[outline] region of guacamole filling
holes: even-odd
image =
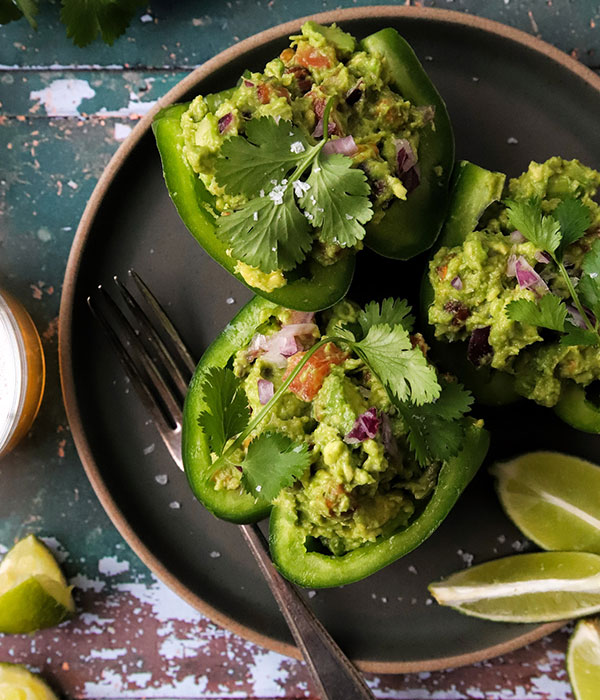
[[[390,403],[387,392],[363,361],[330,342],[320,348],[290,385],[289,389],[260,426],[259,432],[277,431],[309,447],[311,466],[296,484],[281,491],[275,502],[295,513],[298,525],[317,549],[335,555],[340,555],[406,526],[422,509],[436,484],[439,462],[422,468],[411,454],[406,438],[407,431]],[[236,353],[233,372],[242,379],[252,413],[259,411],[302,356],[323,334],[330,334],[337,325],[357,321],[358,307],[345,300],[320,315],[318,326],[313,314],[294,312],[280,307],[266,317],[249,345]],[[233,464],[221,468],[215,475],[215,489],[242,489],[241,469],[233,465],[243,460],[243,447],[232,458]],[[421,336],[413,338],[424,347]]]
[[[467,235],[463,244],[455,247],[440,247],[430,264],[429,279],[434,291],[434,300],[429,310],[429,322],[434,325],[436,337],[451,341],[468,341],[468,358],[477,366],[485,365],[515,375],[516,389],[522,395],[546,406],[553,406],[558,402],[564,382],[573,381],[585,387],[600,378],[600,348],[591,346],[564,346],[559,343],[558,334],[550,330],[509,319],[505,308],[516,299],[538,300],[549,291],[564,299],[568,305],[571,322],[578,324],[577,314],[564,280],[551,259],[510,226],[506,206],[496,203],[488,209],[476,230]],[[543,163],[532,162],[524,174],[509,181],[505,197],[514,200],[540,199],[543,213],[551,213],[566,198],[578,198],[589,210],[591,223],[584,236],[565,249],[564,262],[575,288],[581,275],[582,259],[600,233],[600,207],[593,199],[600,184],[600,173],[576,161],[553,157]]]
[[[370,185],[375,222],[383,216],[386,208],[396,199],[404,200],[419,183],[418,147],[420,135],[424,129],[433,127],[433,107],[416,107],[391,88],[391,77],[385,60],[359,50],[355,39],[334,25],[325,27],[309,21],[302,26],[300,35],[291,37],[291,45],[267,65],[262,73],[247,71],[229,97],[212,113],[204,96],[197,96],[180,119],[185,141],[184,155],[205,186],[214,195],[217,214],[240,208],[248,200],[242,195],[231,195],[215,179],[215,164],[223,143],[234,135],[244,134],[247,121],[264,116],[290,121],[304,132],[310,143],[316,143],[323,138],[323,113],[329,97],[335,98],[329,119],[330,140],[345,139],[340,142],[341,153],[352,158],[353,166],[363,170]],[[242,263],[236,269],[250,285],[269,291],[286,284],[287,278],[282,270],[264,271]],[[323,265],[335,263],[344,252],[342,246],[319,239],[319,229],[315,229],[310,257]],[[358,249],[363,244],[359,241],[353,248]]]

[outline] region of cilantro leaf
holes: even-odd
[[[247,397],[240,381],[229,368],[219,367],[212,367],[207,372],[202,382],[202,387],[206,408],[198,417],[198,424],[202,427],[209,442],[211,451],[217,455],[221,454],[227,441],[242,431],[248,425],[250,414]]]
[[[596,318],[600,318],[600,286],[595,278],[588,274],[583,276],[582,277],[576,288],[578,294],[584,306],[591,310]]]
[[[396,398],[401,401],[410,400],[418,405],[435,400],[441,392],[435,369],[428,363],[420,348],[413,348],[407,331],[400,325],[390,327],[387,323],[370,326],[367,334],[361,341],[352,343],[353,350],[364,360]]]
[[[415,318],[411,313],[411,308],[405,299],[401,299],[386,298],[381,303],[381,308],[378,302],[372,301],[367,304],[364,309],[360,311],[358,318],[359,324],[365,336],[371,326],[381,324],[387,324],[392,327],[396,325],[400,325],[408,332],[412,331]]]
[[[473,397],[460,383],[442,381],[441,393],[435,402],[417,406],[405,402],[397,403],[396,406],[408,430],[407,440],[420,465],[424,466],[436,461],[444,461],[456,455],[461,449],[465,430],[464,415],[468,412],[473,401]]]
[[[539,248],[552,254],[557,250],[561,241],[560,224],[553,216],[543,215],[540,199],[533,198],[528,200],[506,200],[506,205],[510,223],[526,238]]]
[[[62,0],[61,19],[67,28],[67,36],[73,39],[75,44],[82,47],[92,42],[100,32],[104,42],[110,45],[126,30],[137,8],[145,4],[144,0]]]
[[[353,168],[351,159],[340,154],[324,156],[320,155],[313,163],[311,172],[305,183],[309,187],[300,198],[299,202],[313,226],[320,229],[319,238],[325,243],[334,243],[344,247],[351,247],[364,238],[365,230],[362,225],[371,219],[373,214],[371,202],[368,198],[370,187],[363,172],[357,168]]]
[[[215,232],[218,238],[230,245],[234,256],[238,259],[267,273],[277,269],[289,270],[304,260],[312,245],[313,241],[309,224],[296,205],[292,191],[287,189],[282,193],[272,192],[268,195],[252,199],[240,209],[230,214],[218,218]]]
[[[538,326],[558,331],[564,331],[567,309],[565,303],[558,297],[552,294],[546,294],[537,302],[529,300],[521,299],[516,300],[507,305],[506,310],[508,317],[512,320],[531,325]]]
[[[249,492],[257,497],[261,497],[268,501],[274,500],[282,488],[292,485],[296,479],[300,478],[310,465],[311,459],[307,445],[295,443],[288,437],[276,432],[266,432],[261,434],[250,443],[245,457],[242,463],[242,483]]]
[[[581,345],[587,345],[592,346],[600,344],[600,339],[596,332],[581,328],[567,321],[565,324],[565,328],[566,334],[560,338],[560,344],[564,346]]]
[[[553,215],[559,223],[562,239],[559,247],[558,252],[561,257],[566,247],[580,239],[585,233],[591,222],[590,212],[586,205],[580,200],[573,198],[569,198],[562,201],[554,210]]]
[[[248,121],[246,128],[246,137],[239,135],[226,139],[221,148],[215,167],[215,175],[217,182],[229,192],[235,194],[242,194],[248,197],[256,195],[262,190],[272,190],[273,181],[281,182],[289,171],[296,167],[298,163],[307,158],[316,147],[308,145],[301,130],[290,122],[281,120],[277,123],[270,115]]]
[[[582,266],[583,271],[589,275],[595,280],[600,277],[600,239],[596,239],[592,245],[590,251],[583,257]]]

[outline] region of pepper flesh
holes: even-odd
[[[184,468],[192,490],[201,503],[217,517],[236,523],[257,522],[271,513],[270,542],[273,559],[284,575],[302,585],[318,587],[334,586],[364,578],[411,551],[429,537],[446,516],[483,461],[489,445],[489,435],[478,422],[467,426],[462,452],[442,465],[433,494],[422,512],[406,529],[383,536],[342,556],[317,555],[305,549],[303,530],[295,525],[293,515],[282,508],[254,498],[240,489],[234,491],[217,490],[211,477],[212,463],[208,441],[197,421],[198,414],[206,407],[200,387],[209,368],[227,366],[238,350],[248,345],[260,325],[276,305],[259,296],[247,303],[211,345],[200,361],[190,384],[184,407],[182,442]]]

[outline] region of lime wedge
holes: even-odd
[[[16,544],[7,554],[0,564],[0,633],[27,633],[39,629],[56,625],[71,616],[75,609],[71,591],[51,552],[34,536],[30,535]]]
[[[0,663],[0,698],[3,700],[58,700],[58,698],[42,680],[22,666],[8,663]]]
[[[533,623],[567,619],[591,614],[600,611],[600,555],[580,552],[543,552],[511,556],[481,564],[453,574],[444,580],[429,585],[429,590],[438,603],[452,607],[468,615],[496,621]]]
[[[567,669],[576,700],[597,700],[600,692],[600,622],[592,620],[582,620],[577,624],[569,642],[567,654]]]
[[[497,491],[503,507],[509,517],[524,534],[543,549],[559,551],[582,551],[600,554],[600,467],[581,459],[555,452],[535,452],[525,454],[510,461],[494,465],[491,470],[497,480]]]

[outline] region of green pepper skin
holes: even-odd
[[[454,136],[446,106],[409,44],[393,28],[386,28],[362,40],[360,46],[363,50],[386,59],[393,82],[393,87],[404,97],[416,106],[433,106],[435,110],[434,123],[435,129],[426,129],[420,137],[419,154],[420,183],[408,196],[406,201],[397,200],[387,210],[381,222],[367,224],[365,244],[379,254],[390,258],[406,260],[430,248],[436,240],[445,218],[448,203],[450,178],[454,162]]]
[[[214,196],[209,192],[188,163],[183,153],[184,138],[180,123],[181,115],[187,108],[188,104],[177,104],[161,110],[154,119],[152,126],[162,163],[164,177],[168,191],[180,217],[194,237],[211,257],[255,293],[288,308],[304,311],[314,311],[328,308],[345,296],[353,277],[355,264],[355,254],[348,254],[331,266],[323,266],[313,260],[308,263],[308,276],[291,280],[284,286],[269,293],[251,286],[234,270],[236,261],[227,254],[227,246],[215,236]],[[230,91],[207,97],[210,108],[215,108]]]
[[[569,425],[581,431],[596,434],[600,434],[600,409],[587,399],[585,390],[586,389],[569,380],[563,387],[559,401],[553,409],[556,415]]]
[[[467,161],[461,161],[456,164],[452,180],[452,189],[448,215],[436,246],[436,250],[443,246],[450,247],[461,245],[468,234],[474,230],[486,209],[494,202],[501,198],[506,176],[502,173],[489,171]],[[455,373],[472,392],[478,401],[484,405],[499,406],[514,402],[520,398],[514,389],[514,378],[510,375],[487,367],[477,368],[467,359],[467,342],[448,343],[436,339],[433,334],[429,332],[427,339],[432,351],[432,356],[444,367]],[[427,327],[428,310],[433,300],[433,290],[426,270],[422,281],[420,298],[423,326]]]
[[[261,322],[261,317],[270,308],[276,309],[276,305],[260,297],[255,297],[245,305],[205,352],[197,366],[189,386],[184,405],[182,432],[182,455],[186,476],[194,494],[207,509],[219,518],[236,523],[247,523],[256,522],[266,517],[269,513],[271,506],[268,502],[255,498],[246,492],[227,490],[215,490],[213,481],[209,477],[212,464],[210,451],[207,439],[197,421],[199,414],[207,407],[200,387],[207,371],[213,367],[224,367],[231,363],[236,352],[241,348],[249,344]]]
[[[337,557],[306,550],[303,530],[297,526],[294,514],[279,506],[274,506],[270,518],[270,549],[272,558],[279,571],[288,579],[301,586],[315,588],[339,586],[360,580],[376,572],[412,551],[430,537],[452,509],[461,494],[476,473],[486,455],[489,444],[489,433],[475,423],[467,428],[463,449],[459,454],[442,465],[434,492],[422,513],[405,529]]]

